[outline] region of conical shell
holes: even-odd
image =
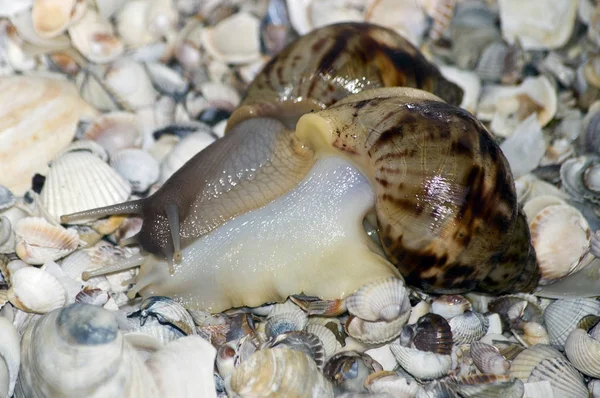
[[[9,291],[9,299],[12,304],[27,312],[46,313],[63,306],[66,301],[66,294],[65,290],[58,280],[49,273],[34,267],[24,267],[11,274],[11,288]]]
[[[556,349],[548,345],[535,345],[520,352],[514,359],[511,364],[510,375],[519,378],[522,382],[527,382],[532,370],[541,362],[546,359],[559,358],[564,358],[564,356]]]
[[[473,362],[482,373],[489,374],[502,375],[508,373],[511,364],[501,355],[496,347],[477,341],[470,344],[470,351]]]
[[[93,208],[111,205],[126,201],[131,193],[131,186],[115,171],[95,156],[86,152],[73,152],[64,154],[53,162],[41,194],[42,203],[50,215],[58,220],[63,215]],[[88,220],[82,220],[76,223],[83,223]]]
[[[347,298],[346,303],[347,309],[351,314],[364,320],[373,322],[380,321],[391,321],[402,315],[401,312],[405,306],[404,302],[408,299],[406,288],[402,280],[394,277],[390,277],[382,280],[372,282],[364,286]]]
[[[483,315],[476,312],[468,311],[463,314],[457,316],[449,320],[449,324],[451,328],[454,341],[455,344],[464,344],[471,343],[478,340],[486,334],[489,324],[489,320]]]
[[[76,250],[79,244],[79,238],[76,232],[48,223],[44,218],[36,217],[27,217],[18,222],[15,229],[16,239],[16,253],[21,259],[29,264],[41,265],[48,261],[53,261],[63,257]]]
[[[282,348],[259,350],[235,369],[231,377],[231,390],[241,396],[265,397],[272,395],[275,390],[280,396],[291,397],[333,397],[332,385],[326,380],[316,366],[313,360],[307,354],[294,350]]]
[[[576,299],[563,299],[552,302],[546,309],[544,313],[544,319],[550,340],[550,344],[555,347],[562,350],[569,335],[577,326],[578,322],[587,315],[600,315],[600,302],[594,299],[578,298]]]
[[[574,397],[580,397],[584,398],[588,396],[588,391],[583,381],[582,375],[563,357],[554,357],[556,358],[546,359],[540,362],[532,371],[528,381],[530,382],[549,381],[552,387],[555,396]]]
[[[572,364],[573,366],[586,375],[596,378],[600,378],[600,342],[592,337],[583,329],[578,328],[571,332],[565,344],[565,354]]]
[[[450,371],[452,364],[452,360],[450,355],[442,355],[430,352],[421,351],[416,349],[404,347],[397,342],[393,342],[390,347],[400,366],[413,376],[419,379],[428,380],[439,378],[445,375]]]

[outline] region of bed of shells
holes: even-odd
[[[0,397],[153,397],[278,396],[479,397],[600,397],[600,235],[600,82],[600,3],[595,0],[207,0],[0,0],[0,371]],[[190,311],[165,296],[131,300],[127,295],[136,270],[96,277],[92,271],[136,256],[137,249],[123,246],[140,228],[140,218],[119,216],[67,226],[58,223],[61,215],[149,195],[192,156],[223,135],[226,121],[250,82],[268,60],[293,39],[318,27],[341,21],[368,21],[392,28],[405,36],[466,92],[462,106],[483,121],[496,136],[513,170],[520,202],[527,217],[542,274],[541,285],[535,295],[486,296],[478,294],[431,296],[406,288],[400,279],[390,278],[367,285],[343,300],[325,301],[300,295],[264,307],[234,309],[218,314]]]

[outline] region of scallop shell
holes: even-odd
[[[305,329],[308,333],[313,334],[319,338],[323,346],[325,353],[325,357],[330,357],[340,349],[341,349],[341,344],[337,340],[336,336],[331,330],[326,327],[322,325],[316,324],[308,324]]]
[[[406,288],[402,280],[394,277],[384,279],[372,282],[362,287],[346,299],[346,306],[349,313],[362,319],[370,322],[385,321],[392,321],[402,315],[401,311],[406,308],[405,301],[409,301]]]
[[[431,312],[442,316],[447,319],[450,319],[465,312],[466,311],[471,310],[471,302],[463,296],[459,295],[442,295],[436,298],[435,298],[431,305]]]
[[[292,311],[294,312],[278,313],[268,317],[265,327],[265,332],[268,337],[276,337],[277,335],[291,331],[296,331],[303,330],[307,323],[308,319],[307,315],[302,311]]]
[[[574,397],[588,397],[588,391],[583,381],[582,375],[562,356],[543,360],[532,370],[528,380],[529,382],[548,381],[551,385],[555,396]]]
[[[146,191],[158,180],[160,173],[160,166],[156,159],[146,152],[140,149],[122,149],[114,154],[111,158],[110,165],[124,178],[131,184],[132,192],[141,193]]]
[[[431,352],[443,355],[450,355],[452,351],[453,341],[453,337],[450,325],[444,318],[438,315],[430,313],[423,316],[417,322],[412,331],[413,335],[410,343],[416,348],[423,351]]]
[[[544,313],[544,319],[549,336],[551,345],[562,350],[570,333],[576,328],[579,321],[587,315],[600,315],[600,301],[593,299],[579,298],[577,299],[567,299],[557,300],[551,303],[546,309]]]
[[[300,331],[292,331],[277,335],[276,337],[266,343],[264,348],[287,348],[303,352],[310,356],[315,362],[318,368],[322,371],[325,360],[325,351],[320,339],[315,335],[311,333]]]
[[[562,185],[563,189],[569,193],[577,201],[586,200],[596,204],[600,204],[600,157],[593,155],[585,155],[579,157],[567,160],[562,165],[560,171]]]
[[[222,62],[230,64],[242,64],[254,62],[260,58],[259,26],[261,22],[253,15],[246,12],[239,12],[221,21],[213,27],[209,27],[202,30],[202,44],[210,56]],[[231,40],[231,32],[236,31],[237,40]]]
[[[365,321],[360,318],[351,316],[346,323],[345,328],[348,335],[351,336],[364,343],[371,344],[377,344],[390,341],[399,336],[410,315],[410,304],[409,300],[406,300],[404,306],[401,310],[401,315],[397,318],[390,322],[385,321],[373,322]]]
[[[49,214],[57,220],[63,215],[93,208],[106,206],[120,203],[128,199],[131,192],[131,186],[109,166],[92,154],[84,152],[73,152],[65,154],[53,161],[50,172],[47,176],[41,195],[42,202]],[[76,223],[83,223],[88,220],[82,220]]]
[[[556,349],[548,345],[544,345],[538,344],[524,350],[515,357],[511,364],[510,375],[519,379],[524,382],[527,382],[534,368],[543,361],[547,359],[559,358],[564,359],[564,356]]]
[[[87,6],[86,2],[75,0],[35,0],[31,12],[33,27],[36,33],[42,37],[47,38],[53,38],[58,36],[66,30],[68,26],[79,19],[86,12]]]
[[[94,115],[95,111],[82,100],[73,84],[65,80],[48,77],[20,76],[11,76],[0,79],[0,103],[2,107],[0,114],[0,183],[18,195],[23,194],[31,185],[30,177],[37,173],[45,174],[50,161],[72,141],[76,131],[76,126],[79,119]],[[27,118],[18,118],[14,116],[27,113]]]
[[[235,369],[231,377],[231,390],[241,396],[267,396],[275,391],[283,396],[301,396],[306,395],[316,397],[333,397],[333,390],[331,385],[323,376],[309,356],[302,352],[284,348],[259,350]]]
[[[539,212],[549,206],[556,205],[565,205],[568,203],[561,198],[553,195],[539,195],[541,196],[536,196],[527,201],[523,207],[523,212],[524,212],[529,223],[531,223]]]
[[[66,294],[65,290],[58,280],[49,273],[34,267],[25,267],[11,273],[11,287],[8,292],[8,296],[11,303],[26,312],[45,313],[49,312],[57,308],[61,308],[66,303]]]
[[[477,341],[470,344],[470,350],[471,356],[475,365],[482,373],[500,375],[507,374],[510,368],[510,364],[499,352],[497,348],[491,345]]]
[[[77,234],[60,226],[53,225],[47,222],[44,218],[34,217],[30,217],[22,219],[18,222],[15,229],[16,241],[16,253],[21,259],[29,264],[41,265],[48,261],[53,261],[63,257],[76,250],[79,245],[79,238]]]
[[[573,366],[586,375],[595,378],[600,378],[600,342],[592,337],[583,329],[577,328],[570,333],[565,344],[565,354]]]
[[[452,366],[452,360],[450,355],[442,355],[430,352],[427,352],[412,348],[405,347],[396,342],[391,343],[390,347],[400,366],[413,376],[422,380],[427,380],[436,379],[448,374]]]
[[[468,311],[463,314],[457,316],[449,320],[449,324],[451,328],[454,341],[455,344],[467,344],[478,340],[486,334],[489,324],[488,319],[483,315],[476,312]]]
[[[137,148],[141,146],[143,138],[142,133],[135,114],[126,112],[113,112],[104,114],[94,120],[86,130],[83,135],[85,139],[94,141],[101,145],[105,150],[112,154],[122,149],[131,148]]]
[[[585,217],[575,208],[567,204],[547,206],[536,215],[530,223],[531,239],[535,251],[541,274],[540,284],[546,284],[573,273],[586,263],[582,259],[589,249],[591,232]]]
[[[506,398],[522,398],[524,395],[524,385],[522,381],[516,378],[506,375],[490,375],[484,374],[482,375],[469,375],[454,379],[452,383],[456,389],[463,397],[490,398],[495,398],[500,396]]]
[[[76,49],[90,61],[96,63],[106,63],[116,60],[124,51],[124,45],[114,33],[112,26],[107,20],[103,20],[98,14],[92,10],[88,10],[80,21],[69,28],[69,33],[72,44]]]

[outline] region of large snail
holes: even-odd
[[[471,114],[455,106],[463,95],[458,87],[447,81],[412,45],[390,30],[369,24],[348,23],[323,27],[299,39],[268,63],[251,85],[246,99],[231,117],[226,136],[195,156],[171,177],[154,195],[144,199],[61,217],[63,222],[122,213],[140,214],[144,220],[138,240],[144,250],[155,255],[133,259],[128,265],[143,263],[133,293],[179,297],[187,306],[219,311],[236,306],[256,306],[301,292],[326,299],[343,298],[369,281],[401,273],[409,284],[430,292],[462,292],[474,289],[492,293],[532,290],[540,277],[524,216],[518,210],[513,180],[507,161],[489,133]],[[381,248],[368,238],[361,224],[366,214],[374,210],[377,217]]]

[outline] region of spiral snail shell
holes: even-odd
[[[493,138],[471,114],[455,106],[463,95],[458,87],[448,81],[413,46],[388,29],[369,24],[347,23],[321,28],[301,38],[268,63],[249,88],[248,95],[229,120],[228,133],[184,165],[152,197],[61,217],[63,222],[122,213],[138,213],[145,219],[137,241],[153,256],[131,260],[129,266],[144,262],[132,293],[178,297],[188,306],[218,311],[234,306],[255,306],[300,292],[325,298],[344,298],[362,285],[379,278],[403,275],[409,284],[431,292],[461,292],[474,289],[492,292],[533,290],[539,275],[524,216],[518,212],[515,190],[508,163]],[[362,229],[362,219],[373,209],[377,215],[382,249],[371,243]],[[166,260],[172,266],[171,275],[166,270]]]

